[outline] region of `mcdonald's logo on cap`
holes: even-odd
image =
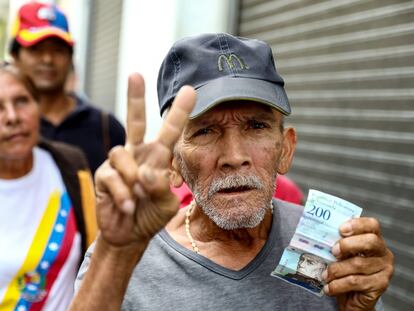
[[[218,59],[218,69],[220,72],[223,71],[223,62],[227,63],[228,68],[231,70],[237,67],[237,63],[239,68],[243,70],[245,69],[249,69],[249,68],[245,63],[242,58],[241,58],[235,54],[232,53],[228,55],[222,54],[221,54]]]

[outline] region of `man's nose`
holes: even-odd
[[[41,50],[41,59],[43,63],[51,63],[53,59],[53,53],[47,50],[43,50],[42,52]]]
[[[243,168],[249,168],[252,162],[246,140],[243,137],[241,133],[234,131],[226,133],[222,136],[221,146],[221,155],[218,163],[220,168],[226,170],[231,170]]]

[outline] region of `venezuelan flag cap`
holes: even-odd
[[[69,27],[67,18],[63,12],[55,5],[35,2],[31,2],[22,6],[19,10],[12,29],[12,38],[18,42],[21,46],[28,47],[33,45],[47,38],[54,37],[58,38],[62,40],[72,47],[74,43],[73,39],[69,31]]]

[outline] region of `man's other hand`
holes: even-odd
[[[348,311],[361,310],[375,310],[375,305],[381,295],[387,288],[393,273],[393,255],[387,247],[381,235],[379,222],[373,218],[356,218],[347,222],[340,227],[340,232],[343,238],[333,247],[332,253],[337,257],[338,261],[331,264],[323,276],[327,283],[324,289],[326,294],[330,296],[336,296],[339,309]]]

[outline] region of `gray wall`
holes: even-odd
[[[85,92],[97,106],[101,107],[108,111],[114,112],[115,108],[118,73],[118,60],[122,10],[122,0],[92,0],[91,8],[88,49],[88,62],[86,66]]]
[[[384,297],[386,310],[414,310],[414,242],[414,155],[414,1],[353,0],[343,1],[306,1],[290,0],[270,1],[242,0],[240,4],[239,35],[263,39],[270,43],[275,53],[276,64],[286,82],[286,88],[292,105],[293,116],[287,120],[297,128],[299,141],[292,170],[290,175],[306,193],[309,188],[315,188],[344,198],[365,208],[365,215],[377,216],[382,224],[383,233],[396,258],[396,271],[390,287]]]

